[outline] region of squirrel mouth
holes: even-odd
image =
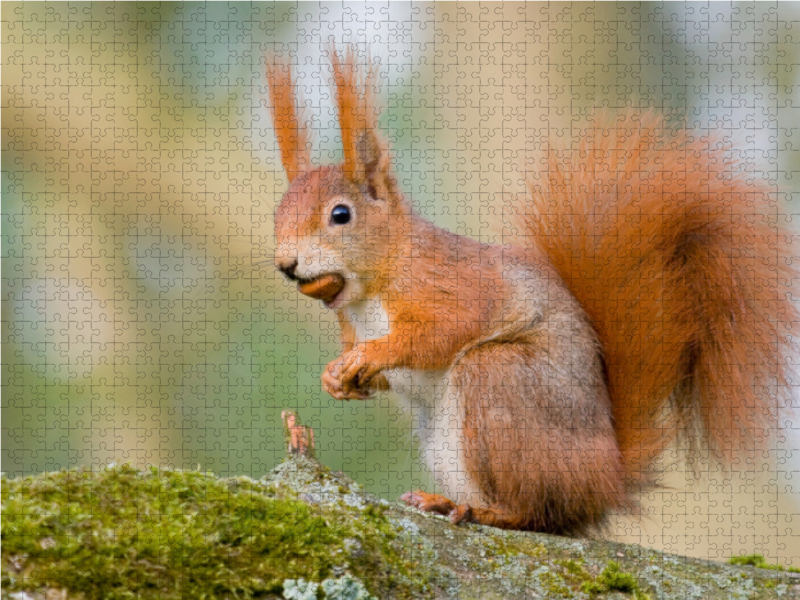
[[[339,297],[345,285],[345,280],[339,273],[327,273],[315,278],[306,280],[300,280],[297,287],[298,291],[303,294],[312,298],[322,300],[328,308],[335,308],[338,304]]]

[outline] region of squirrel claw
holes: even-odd
[[[341,380],[341,371],[340,364],[336,362],[332,362],[326,368],[321,377],[322,384],[322,388],[335,399],[340,400],[358,399],[363,400],[368,399],[371,395],[371,391],[359,388],[351,388],[345,389]]]
[[[472,521],[472,510],[470,506],[465,504],[465,505],[456,506],[449,514],[449,519],[453,525],[457,525],[463,522],[468,523]]]
[[[341,358],[337,365],[336,373],[332,373],[339,381],[341,387],[346,394],[362,390],[369,389],[373,378],[380,373],[383,367],[379,365],[368,363],[364,347],[356,347]]]
[[[458,507],[450,500],[440,495],[427,493],[419,490],[414,492],[409,492],[405,494],[399,499],[407,505],[414,507],[424,512],[432,512],[446,516],[458,510]]]

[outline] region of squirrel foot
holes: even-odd
[[[455,504],[450,500],[442,496],[417,490],[413,492],[409,492],[401,496],[400,500],[404,502],[409,506],[412,506],[424,512],[432,512],[443,515],[447,515],[457,508]]]
[[[424,512],[431,512],[447,516],[453,525],[457,525],[461,523],[472,523],[506,529],[529,529],[529,519],[524,515],[519,515],[501,506],[497,505],[484,508],[474,508],[466,504],[458,505],[443,496],[414,490],[401,496],[400,500]]]
[[[472,510],[468,505],[458,506],[446,497],[417,490],[413,492],[409,492],[401,496],[400,500],[424,512],[431,512],[446,516],[449,516],[451,522],[456,525],[462,522],[471,522]]]

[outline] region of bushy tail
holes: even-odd
[[[606,126],[586,128],[579,149],[549,151],[547,167],[531,180],[523,217],[525,231],[544,250],[593,321],[603,347],[618,438],[630,474],[640,473],[676,436],[715,451],[720,458],[730,460],[738,449],[757,447],[768,438],[777,406],[788,397],[795,350],[792,339],[798,328],[798,313],[790,298],[796,248],[783,216],[778,214],[776,191],[760,178],[742,171],[736,155],[711,136],[668,130],[659,117],[626,114]]]

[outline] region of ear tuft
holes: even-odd
[[[287,63],[274,59],[267,65],[267,79],[269,88],[270,104],[276,136],[280,150],[282,163],[290,183],[296,178],[299,173],[310,167],[310,157],[309,153],[310,143],[309,131],[306,125],[308,120],[302,110],[297,110],[298,95],[292,75],[291,66]]]
[[[345,160],[342,167],[346,178],[359,186],[365,186],[369,196],[374,199],[392,202],[399,201],[395,183],[390,171],[390,158],[388,144],[378,129],[378,113],[374,107],[373,94],[377,72],[368,55],[361,57],[351,48],[342,55],[331,45],[329,51],[333,73],[333,92],[337,105]]]
[[[333,45],[328,48],[333,72],[332,91],[336,101],[344,154],[343,169],[346,177],[356,183],[362,183],[366,181],[365,161],[366,155],[359,149],[360,145],[364,145],[364,150],[368,152],[369,142],[362,143],[362,139],[368,139],[377,129],[377,114],[373,103],[372,90],[377,73],[368,56],[360,57],[351,47],[342,56]]]

